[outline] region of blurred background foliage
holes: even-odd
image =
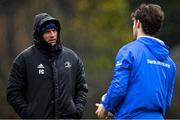
[[[18,118],[11,107],[6,103],[6,86],[12,62],[16,55],[20,53],[24,49],[33,44],[32,38],[33,22],[35,15],[42,12],[46,12],[60,20],[62,28],[61,31],[61,39],[64,45],[74,50],[82,59],[84,63],[86,72],[86,76],[89,89],[88,97],[88,101],[83,118],[96,118],[94,113],[96,109],[95,103],[100,101],[101,96],[105,93],[110,83],[113,71],[114,61],[116,54],[120,47],[133,40],[132,33],[132,23],[130,13],[143,2],[149,2],[156,3],[162,6],[166,16],[165,22],[160,34],[157,37],[164,40],[166,44],[170,46],[171,54],[170,54],[177,64],[177,72],[179,69],[179,62],[180,58],[178,54],[180,50],[178,38],[180,38],[180,35],[178,30],[180,22],[180,16],[178,16],[180,1],[176,0],[170,1],[158,0],[154,1],[136,0],[68,0],[1,0],[0,5],[0,55],[0,118]],[[175,88],[174,97],[171,109],[168,112],[167,118],[180,118],[179,110],[180,112],[180,105],[178,102],[180,99],[177,91],[180,90],[179,80],[179,75],[178,73]]]

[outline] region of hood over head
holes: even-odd
[[[35,46],[44,51],[49,53],[52,52],[52,49],[59,50],[61,49],[61,43],[59,35],[60,36],[61,25],[60,27],[60,22],[55,18],[46,13],[39,13],[41,14],[37,14],[35,17],[34,22],[33,35],[33,39]],[[44,31],[42,31],[43,29],[41,28],[45,28],[43,27],[48,25],[46,24],[51,24],[51,23],[55,25],[57,28],[58,35],[57,37],[57,41],[55,45],[53,46],[45,41],[46,40],[43,40],[42,36]]]
[[[156,58],[161,61],[166,59],[167,58],[169,54],[169,50],[168,49],[169,47],[165,45],[166,44],[160,42],[155,39],[157,38],[149,37],[141,37],[137,40],[139,41],[146,45],[147,47]]]
[[[41,14],[37,14],[35,17],[34,22],[33,35],[34,39],[38,40],[42,39],[41,29],[42,27],[43,26],[49,23],[49,22],[53,23],[57,26],[57,30],[59,34],[61,29],[60,23],[57,19],[53,17],[46,13],[39,13]]]

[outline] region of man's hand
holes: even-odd
[[[108,113],[105,109],[102,104],[96,103],[97,108],[98,107],[95,113],[96,114],[98,118],[106,118]]]

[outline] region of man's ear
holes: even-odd
[[[136,20],[136,24],[137,28],[140,28],[142,24],[141,23],[139,20]]]

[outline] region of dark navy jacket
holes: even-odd
[[[56,45],[52,46],[48,43],[43,40],[40,33],[40,28],[45,24],[50,21],[55,23],[58,27],[58,32],[60,32],[60,25],[59,21],[45,13],[43,13],[36,16],[34,26],[34,45],[33,45],[25,50],[16,57],[13,63],[9,79],[7,90],[7,99],[9,103],[14,109],[18,115],[22,118],[81,118],[83,113],[86,102],[87,86],[85,79],[85,74],[83,64],[82,62],[75,52],[67,48],[62,46],[59,37]]]

